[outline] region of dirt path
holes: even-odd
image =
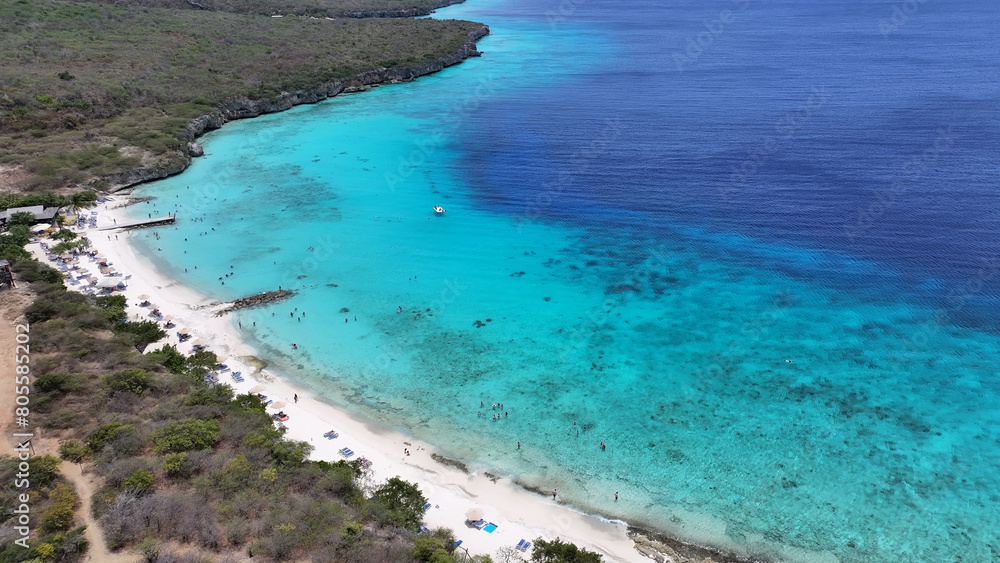
[[[15,326],[33,297],[31,293],[24,289],[0,289],[0,379],[0,429],[9,448],[5,448],[7,454],[16,444],[14,438],[11,434],[15,431],[13,423],[15,403],[15,349],[17,345],[16,340]]]
[[[16,363],[15,352],[17,347],[15,325],[23,321],[22,316],[24,310],[31,302],[33,295],[25,289],[0,290],[0,429],[8,445],[2,454],[10,454],[16,443],[13,433],[35,430],[36,437],[33,441],[34,455],[58,455],[58,442],[54,439],[41,437],[43,433],[37,427],[37,418],[31,417],[32,426],[27,429],[19,429],[14,426],[14,411],[16,394],[14,380]],[[91,515],[90,500],[97,486],[91,477],[84,474],[80,465],[63,461],[60,472],[72,484],[82,504],[76,515],[77,522],[86,525],[87,553],[83,561],[97,563],[132,563],[142,560],[139,555],[113,553],[107,550],[101,529]]]
[[[99,487],[91,475],[84,473],[82,465],[64,461],[60,466],[60,472],[72,485],[81,502],[76,515],[76,521],[86,526],[85,534],[88,542],[88,547],[84,562],[101,563],[135,563],[142,560],[140,555],[126,552],[116,553],[107,549],[102,530],[97,522],[93,517],[91,511],[91,497]],[[46,439],[36,442],[35,449],[36,455],[58,455],[58,442],[53,439]]]

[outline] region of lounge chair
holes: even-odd
[[[531,541],[521,540],[518,545],[518,550],[519,548],[522,552],[526,552],[531,546]]]
[[[471,523],[472,526],[476,528],[481,530],[482,529],[487,525],[487,521],[483,520],[485,519],[481,519],[479,520]]]
[[[423,511],[428,511],[432,505],[430,504],[432,503],[426,503],[422,508]]]
[[[345,457],[349,458],[353,456],[354,452],[348,448],[346,447],[339,450],[339,453]]]
[[[329,439],[333,439],[339,437],[339,435],[336,431],[332,430],[323,434],[323,436]]]
[[[242,377],[241,372],[233,372],[231,375],[232,379],[237,382],[244,382],[244,378]]]
[[[452,547],[459,547],[463,542],[463,540],[459,540],[455,542],[452,545]]]

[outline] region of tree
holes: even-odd
[[[389,520],[396,525],[410,529],[415,529],[422,524],[424,512],[422,508],[426,503],[426,499],[416,485],[396,477],[393,477],[373,493],[372,500],[381,505],[388,511]]]
[[[77,234],[69,229],[62,229],[51,235],[51,238],[57,240],[66,242],[71,241],[77,238]]]
[[[534,541],[534,548],[531,561],[537,563],[600,563],[604,560],[600,554],[582,549],[571,543],[563,542],[558,538],[552,541],[547,541],[537,537]]]
[[[36,219],[34,214],[26,212],[16,212],[11,214],[8,220],[9,225],[13,226],[18,225],[28,226],[34,224]]]
[[[183,373],[186,363],[186,357],[171,346],[165,344],[163,347],[153,352],[148,353],[147,356],[165,367],[171,372],[177,374]]]
[[[95,192],[87,190],[73,194],[70,198],[70,204],[74,212],[84,208],[88,208],[93,206],[97,200],[97,196]]]
[[[157,323],[153,321],[141,321],[139,322],[125,322],[117,324],[113,328],[114,332],[118,334],[129,334],[133,336],[134,340],[133,344],[139,346],[145,346],[161,339],[168,334],[161,329]]]

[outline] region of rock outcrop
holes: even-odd
[[[198,157],[203,156],[204,152],[203,148],[200,144],[193,142],[189,142],[187,145],[187,151],[189,156],[194,157]]]
[[[221,316],[241,309],[261,306],[269,304],[292,297],[297,292],[288,290],[276,290],[238,299],[229,304],[226,308],[216,312],[214,316]]]
[[[458,50],[437,60],[417,65],[375,69],[357,74],[349,79],[321,84],[313,88],[286,92],[272,98],[253,100],[244,97],[225,100],[211,113],[197,117],[189,123],[183,139],[187,144],[186,150],[173,153],[153,165],[141,166],[131,170],[101,178],[109,184],[108,190],[114,192],[145,182],[170,176],[182,172],[190,163],[192,155],[191,145],[198,146],[194,141],[205,132],[219,128],[228,122],[286,110],[298,105],[316,103],[342,93],[363,91],[373,86],[410,81],[418,77],[434,73],[461,62],[467,58],[482,55],[476,48],[476,41],[489,34],[489,28],[484,25],[468,34],[467,39]],[[97,184],[97,179],[90,184]]]

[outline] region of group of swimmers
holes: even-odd
[[[508,412],[504,411],[502,416],[498,413],[493,415],[492,418],[493,422],[500,420],[501,418],[508,418]],[[491,406],[492,409],[497,410],[503,410],[503,403],[493,403]],[[480,406],[484,408],[485,404],[482,400]],[[482,412],[480,410],[477,414],[477,416],[482,416]]]

